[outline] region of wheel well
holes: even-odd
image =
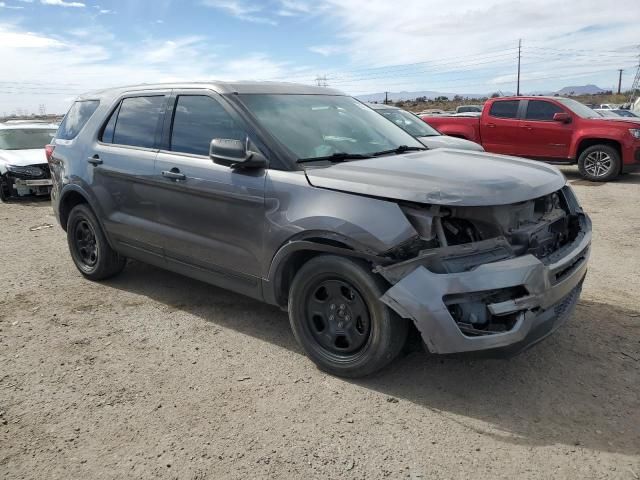
[[[310,238],[305,240],[318,244],[319,249],[306,249],[295,251],[288,255],[276,272],[275,285],[275,290],[276,300],[279,305],[285,307],[288,302],[288,296],[291,285],[296,274],[305,263],[315,257],[329,252],[322,250],[323,245],[340,248],[354,251],[351,247],[337,240],[324,238]],[[334,252],[330,252],[333,255],[340,255]],[[349,252],[345,252],[345,258]]]
[[[611,147],[615,149],[618,154],[620,158],[620,168],[622,168],[622,152],[620,143],[614,140],[604,139],[586,139],[581,141],[578,147],[576,155],[576,161],[580,159],[581,154],[588,148],[597,145],[606,145]]]
[[[60,203],[59,210],[59,217],[62,228],[66,231],[68,218],[70,213],[73,208],[80,204],[88,204],[87,199],[81,194],[77,192],[73,191],[64,196]]]
[[[468,140],[469,139],[465,136],[461,134],[454,133],[452,134],[444,134],[451,137],[458,138],[466,140]]]

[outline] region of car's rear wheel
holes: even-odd
[[[400,352],[406,340],[408,328],[407,322],[388,309],[379,299],[387,288],[384,282],[358,261],[336,256],[322,255],[309,260],[298,272],[292,284],[289,295],[289,316],[294,335],[312,361],[321,369],[333,374],[346,377],[362,377],[376,372],[391,362]]]
[[[79,271],[87,278],[95,281],[109,278],[119,273],[124,267],[126,263],[126,258],[120,255],[112,249],[108,243],[99,223],[92,210],[84,203],[73,208],[69,215],[67,226],[67,239],[72,258]]]
[[[591,181],[603,182],[611,180],[618,176],[620,172],[621,162],[620,155],[616,149],[607,145],[594,145],[584,150],[581,154],[578,161],[579,171],[583,177]]]

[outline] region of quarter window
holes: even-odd
[[[165,96],[146,96],[144,97],[130,97],[123,99],[119,107],[111,116],[103,132],[102,139],[105,143],[110,143],[148,148],[153,148],[155,144],[155,138]]]
[[[563,112],[563,109],[551,102],[538,100],[530,100],[528,103],[526,115],[525,119],[529,120],[552,121],[554,114]]]
[[[518,109],[519,105],[519,100],[514,100],[510,101],[504,100],[506,101],[497,101],[492,104],[489,114],[490,116],[500,118],[517,118]]]
[[[171,150],[173,151],[207,156],[212,138],[243,140],[246,138],[246,133],[239,127],[231,116],[225,110],[219,102],[210,97],[202,95],[184,95],[177,98],[171,134]]]
[[[88,121],[98,107],[100,101],[94,100],[88,100],[86,101],[76,101],[65,116],[56,134],[56,139],[67,140],[71,140],[77,136],[80,131]]]

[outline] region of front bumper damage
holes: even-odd
[[[516,354],[543,339],[561,326],[572,313],[578,300],[587,270],[591,239],[591,223],[587,215],[582,215],[580,233],[573,241],[542,260],[531,254],[500,260],[500,241],[479,253],[483,263],[468,270],[457,273],[435,273],[427,268],[430,255],[377,269],[393,285],[380,299],[402,317],[413,320],[430,352],[441,354],[478,351],[491,351],[497,354]],[[470,297],[490,291],[514,292],[515,296],[492,303],[486,303],[487,315],[497,318],[508,316],[513,319],[508,328],[498,332],[468,332],[454,319],[445,299]]]

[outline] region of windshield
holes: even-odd
[[[583,118],[599,118],[600,116],[597,112],[583,104],[575,100],[566,98],[558,98],[554,98],[554,99],[568,108],[574,113]]]
[[[369,156],[377,152],[396,149],[401,146],[424,149],[423,145],[401,129],[386,120],[369,108],[353,98],[346,96],[287,94],[246,94],[239,97],[261,125],[283,145],[289,149],[298,160],[304,159],[325,158],[337,154]]]
[[[50,143],[57,129],[8,129],[6,130],[0,130],[0,150],[15,150],[38,149],[43,148]]]
[[[402,109],[381,109],[376,111],[414,137],[435,136],[441,135],[440,133],[418,117]]]

